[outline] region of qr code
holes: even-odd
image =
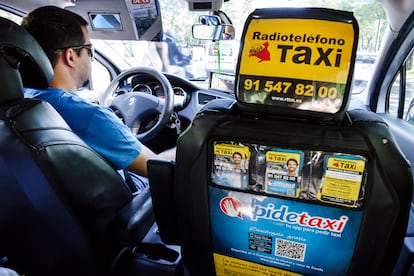
[[[303,262],[304,260],[306,249],[306,244],[294,242],[287,240],[280,239],[276,239],[276,250],[275,255]]]

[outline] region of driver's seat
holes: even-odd
[[[4,18],[0,18],[0,179],[0,264],[15,269],[18,273],[28,275],[106,275],[115,270],[116,262],[120,252],[142,239],[153,224],[151,201],[149,195],[144,193],[134,197],[118,173],[101,157],[76,136],[61,117],[48,103],[23,97],[23,87],[46,89],[53,76],[53,71],[45,54],[33,38],[20,26]]]

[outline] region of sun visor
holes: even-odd
[[[251,13],[246,21],[242,35],[236,79],[236,95],[239,107],[244,111],[263,114],[280,115],[297,118],[305,118],[323,121],[341,121],[349,102],[359,31],[357,22],[352,13],[324,8],[273,8],[271,9],[258,9]]]

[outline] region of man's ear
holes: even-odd
[[[76,57],[75,56],[76,54],[74,50],[70,48],[68,48],[63,51],[62,55],[67,66],[74,67],[75,65],[74,61]]]

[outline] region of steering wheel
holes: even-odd
[[[102,98],[103,105],[111,107],[123,119],[125,124],[129,127],[134,135],[142,142],[146,142],[156,136],[170,120],[174,106],[173,97],[174,93],[171,85],[167,78],[159,71],[151,67],[142,66],[138,67],[133,67],[122,72],[110,83]],[[140,92],[132,92],[121,94],[116,96],[115,93],[121,82],[134,75],[146,74],[160,82],[165,98],[159,98],[149,94]],[[147,129],[142,130],[145,123],[153,120],[155,123]]]

